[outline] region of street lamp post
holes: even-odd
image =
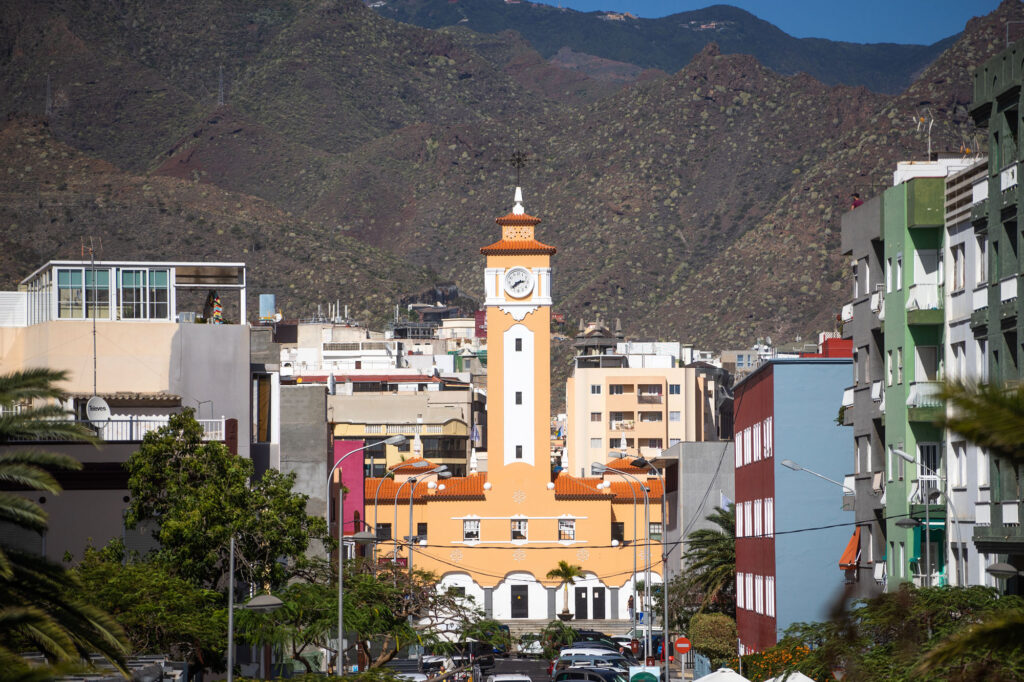
[[[958,584],[966,584],[966,559],[963,555],[964,547],[959,520],[959,516],[952,498],[943,488],[935,491],[943,495],[953,514],[953,521],[957,534],[958,550],[957,554]],[[915,463],[926,471],[940,483],[941,478],[937,472],[904,451],[894,448],[893,452],[909,463]],[[930,549],[930,522],[929,512],[931,492],[922,494],[922,498],[925,504],[926,524],[926,550]],[[929,562],[928,567],[928,584],[931,585],[931,567]],[[919,476],[919,489],[921,489],[920,478]]]
[[[229,598],[228,621],[227,682],[233,682],[234,648],[234,600],[235,548],[235,538],[233,533],[230,538],[229,548]],[[272,595],[258,595],[250,599],[242,608],[263,613],[274,611],[282,606],[284,602]]]
[[[337,608],[338,650],[336,670],[336,676],[340,677],[344,675],[343,612],[343,576],[344,554],[344,487],[339,474],[338,509],[337,508],[338,527],[338,593]],[[327,476],[327,493],[325,497],[329,505],[331,480],[335,471],[345,459],[354,454],[379,445],[400,445],[406,441],[406,437],[402,435],[395,435],[381,441],[362,446],[343,455],[335,462]]]
[[[414,481],[410,491],[409,512],[409,541],[408,564],[408,572],[410,579],[412,578],[413,558],[413,549],[417,538],[413,531],[413,507],[415,490],[417,485],[429,474],[437,474],[439,478],[450,478],[451,474],[446,465],[441,465],[437,467],[417,476],[410,480]],[[436,485],[434,481],[430,481],[427,487],[432,487]],[[440,489],[445,489],[442,483]]]
[[[632,466],[645,467],[654,473],[661,483],[662,493],[661,525],[662,529],[661,537],[662,553],[662,569],[663,579],[662,583],[663,599],[663,628],[662,645],[664,672],[664,680],[670,680],[668,645],[669,647],[668,568],[668,555],[670,550],[665,541],[667,534],[667,487],[661,471],[651,462],[643,457],[639,457],[631,462]]]
[[[388,471],[381,479],[376,489],[374,499],[374,531],[376,534],[378,527],[378,500],[380,490],[384,482],[393,471],[394,467],[392,467],[392,471]],[[429,465],[425,459],[412,462],[403,462],[396,466],[400,466],[418,468],[424,468]],[[376,540],[374,543],[374,558],[376,561]]]
[[[795,471],[802,471],[827,481],[842,488],[850,495],[855,495],[855,491],[846,485],[800,465],[789,459],[781,460],[781,465]]]
[[[595,461],[591,466],[591,475],[600,475],[607,473],[623,476],[637,483],[644,495],[644,502],[647,544],[647,558],[645,564],[645,584],[644,599],[648,600],[647,591],[650,585],[650,546],[649,499],[647,486],[634,475],[615,469],[610,468],[606,465]],[[632,592],[635,597],[636,590],[636,546],[638,536],[636,530],[636,500],[634,492],[634,534],[633,538],[634,550],[634,569],[632,579]],[[649,620],[646,628],[647,632],[644,638],[645,645],[645,655],[649,655],[651,648],[651,623]],[[637,609],[634,603],[634,635],[636,624],[635,614]]]

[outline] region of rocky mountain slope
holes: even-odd
[[[0,102],[8,119],[0,144],[7,171],[0,174],[1,277],[8,287],[48,257],[78,257],[82,236],[102,237],[104,257],[247,260],[254,292],[274,292],[289,316],[307,315],[319,303],[340,299],[370,323],[381,323],[400,300],[448,279],[478,299],[482,293],[480,248],[497,237],[493,218],[510,209],[514,174],[507,161],[516,147],[528,155],[522,178],[528,211],[543,218],[538,236],[560,248],[555,260],[555,308],[570,318],[619,317],[630,333],[689,340],[705,348],[749,344],[754,335],[786,339],[830,326],[847,290],[837,228],[850,191],[871,195],[883,189],[897,159],[923,158],[926,142],[910,119],[925,110],[935,117],[934,149],[955,149],[971,131],[966,115],[971,68],[1001,48],[1004,22],[1024,19],[1020,2],[1008,0],[992,15],[970,22],[962,36],[902,94],[894,98],[860,87],[828,86],[807,75],[783,76],[749,57],[707,46],[677,73],[644,71],[629,85],[558,64],[574,56],[546,60],[517,33],[479,34],[461,26],[434,31],[392,21],[354,1],[225,0],[173,5],[136,0],[44,0],[29,8],[16,2],[0,6]],[[223,66],[223,104],[218,81]]]
[[[770,68],[782,74],[807,73],[826,84],[863,85],[877,92],[898,93],[908,86],[920,72],[955,40],[956,35],[931,45],[858,44],[818,39],[797,39],[742,9],[721,4],[655,19],[641,18],[614,12],[580,12],[547,4],[524,2],[509,3],[502,0],[378,0],[370,4],[381,15],[429,29],[459,25],[481,33],[498,33],[505,30],[516,30],[546,59],[565,51],[672,73],[678,71],[708,44],[714,42],[724,54],[748,53]],[[577,62],[576,67],[594,76],[603,74],[599,64]]]

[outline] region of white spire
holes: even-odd
[[[514,199],[514,206],[512,212],[515,215],[521,215],[525,214],[525,210],[523,206],[523,199],[521,187],[517,186],[515,190]]]

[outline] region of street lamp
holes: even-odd
[[[636,489],[631,481],[629,484],[633,500],[633,510],[634,530],[632,543],[633,547],[633,586],[632,591],[635,597],[635,587],[637,567],[637,504]],[[602,463],[594,462],[591,466],[591,475],[602,475],[607,472],[616,473],[620,473],[615,470],[611,469]],[[633,636],[635,636],[637,623],[636,620],[637,604],[634,603],[631,615]]]
[[[662,553],[662,570],[663,578],[662,582],[663,600],[663,626],[662,647],[664,667],[664,677],[666,681],[670,679],[668,642],[669,636],[668,601],[668,554],[671,548],[666,544],[668,511],[667,504],[667,487],[661,471],[651,462],[642,456],[631,461],[631,465],[641,468],[647,468],[655,474],[661,483],[662,493],[661,523],[662,529],[661,537]]]
[[[957,536],[958,550],[957,554],[958,584],[966,584],[966,557],[963,556],[965,547],[963,543],[958,513],[952,498],[942,488],[926,493],[922,493],[922,498],[925,502],[926,526],[926,552],[930,552],[930,518],[929,511],[932,494],[944,496],[953,514],[953,521]],[[904,451],[894,447],[893,452],[909,463],[915,463],[926,471],[939,482],[941,478],[937,472]],[[928,584],[931,585],[931,568],[929,562]],[[922,491],[919,475],[918,479],[919,491]]]
[[[1007,580],[1023,573],[1011,564],[1004,562],[999,562],[986,567],[986,572],[997,578]]]
[[[343,576],[344,542],[344,487],[339,474],[338,511],[338,592],[337,615],[338,641],[338,653],[336,669],[336,676],[341,677],[344,673],[344,666],[343,657],[344,653],[343,632]],[[395,435],[383,440],[357,448],[339,457],[330,470],[327,477],[327,494],[325,498],[328,502],[329,511],[330,483],[334,473],[345,459],[354,454],[379,445],[401,445],[408,439],[403,435]]]
[[[846,485],[835,480],[827,477],[812,470],[802,466],[789,459],[785,459],[780,462],[781,465],[789,469],[796,471],[802,471],[827,481],[842,488],[850,495],[855,495],[855,491]]]
[[[234,648],[234,586],[235,564],[235,536],[231,534],[229,546],[229,599],[228,622],[227,682],[233,682]],[[240,607],[262,613],[268,613],[276,610],[284,604],[280,599],[269,594],[261,594],[252,598],[244,605]]]
[[[650,544],[650,530],[649,491],[644,482],[633,475],[617,469],[613,469],[601,463],[594,462],[591,466],[591,472],[595,475],[606,473],[622,476],[631,480],[639,485],[644,496],[645,531],[647,554],[645,566],[644,603],[650,603],[651,565]],[[636,570],[636,546],[638,535],[636,531],[636,511],[634,503],[634,552],[633,592],[635,596]],[[647,624],[645,639],[645,655],[650,655],[652,628],[653,623],[650,619]],[[640,605],[646,610],[645,604]],[[636,611],[636,605],[634,605],[634,614]]]
[[[410,581],[412,577],[413,549],[417,539],[413,531],[413,506],[415,490],[418,484],[427,476],[431,474],[436,474],[440,478],[450,478],[453,474],[448,470],[446,465],[441,465],[435,468],[418,475],[410,479],[414,481],[410,490],[409,513],[409,542],[408,565],[408,570]],[[432,488],[438,485],[434,481],[430,481],[427,486]],[[445,489],[442,483],[440,489]],[[397,531],[397,522],[396,524],[396,533]]]

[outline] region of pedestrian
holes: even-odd
[[[864,203],[860,197],[859,193],[852,193],[851,196],[851,210],[858,207]]]
[[[634,596],[630,595],[627,602],[627,607],[629,614],[631,620],[634,616]]]

